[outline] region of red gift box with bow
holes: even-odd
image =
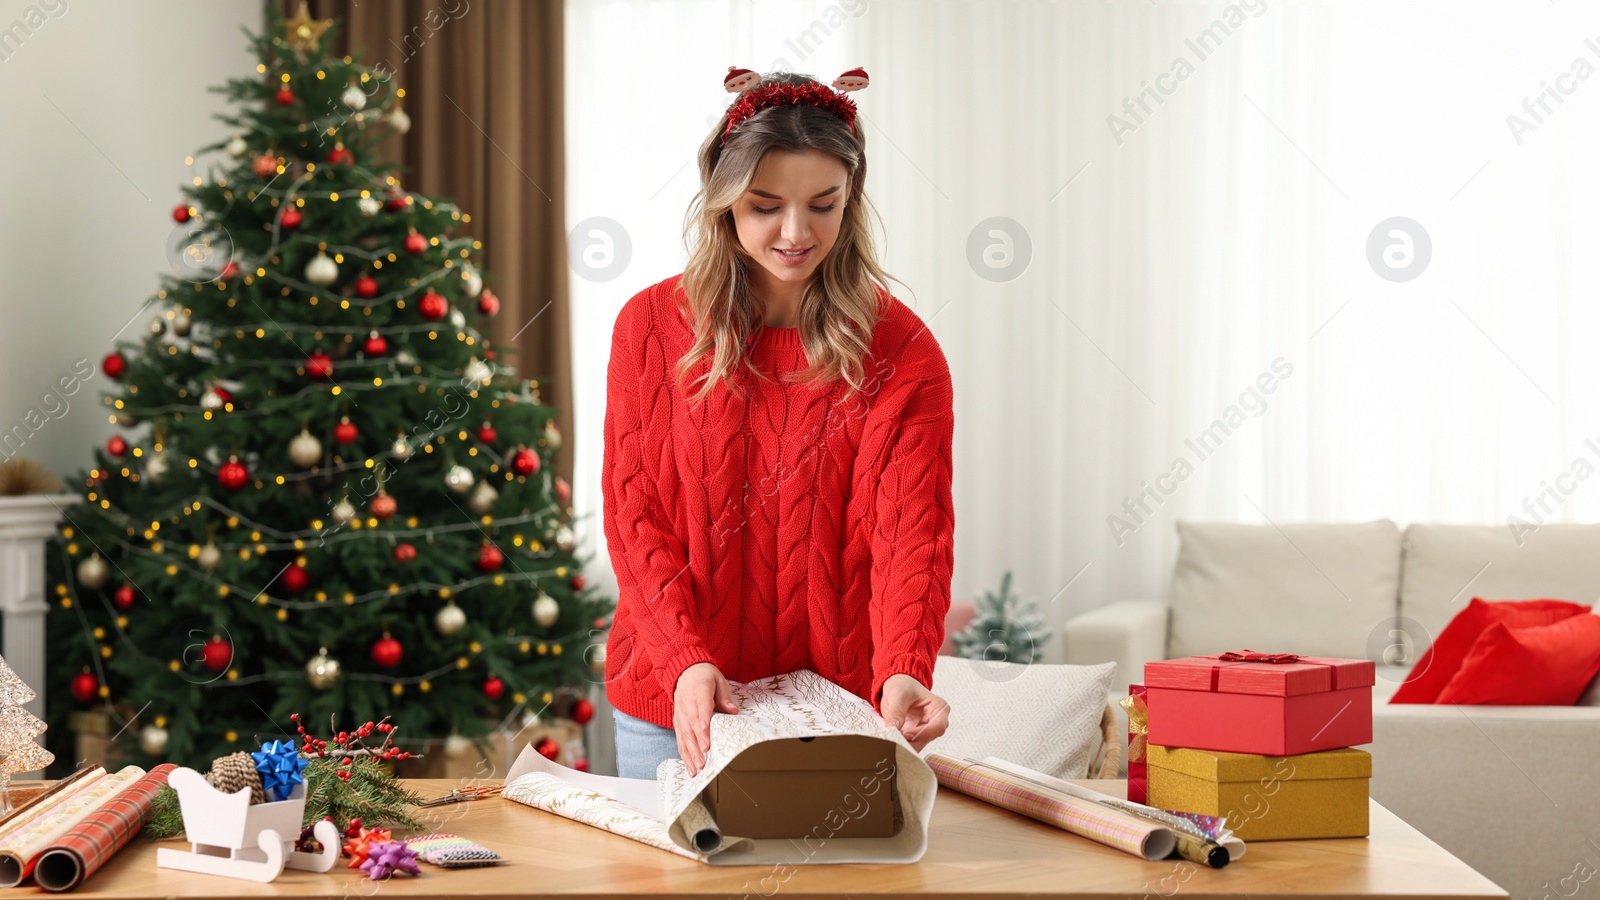
[[[1149,717],[1148,743],[1164,746],[1277,756],[1293,755],[1366,744],[1372,741],[1371,691],[1375,678],[1375,664],[1368,660],[1311,657],[1244,650],[1208,656],[1196,656],[1145,664],[1144,680]]]

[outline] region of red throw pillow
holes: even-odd
[[[1591,612],[1590,606],[1559,600],[1547,599],[1520,601],[1487,601],[1474,597],[1469,605],[1453,618],[1423,654],[1389,702],[1394,703],[1435,703],[1443,690],[1454,676],[1480,636],[1493,624],[1501,622],[1512,628],[1530,627],[1550,624],[1578,614]]]
[[[1439,695],[1438,704],[1536,705],[1574,705],[1600,670],[1600,615],[1575,615],[1547,625],[1517,628],[1498,622],[1488,628],[1478,639],[1455,675]]]

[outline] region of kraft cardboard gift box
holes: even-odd
[[[744,750],[712,779],[701,798],[724,835],[753,838],[804,838],[820,826],[828,826],[831,838],[892,837],[904,827],[896,783],[894,743],[862,734],[771,739]]]
[[[1293,755],[1370,743],[1372,739],[1371,692],[1375,677],[1375,664],[1369,660],[1305,657],[1282,654],[1245,653],[1196,656],[1145,664],[1145,678],[1149,744],[1277,756]]]
[[[1372,757],[1365,751],[1346,748],[1283,757],[1166,747],[1151,743],[1147,747],[1149,805],[1160,809],[1224,817],[1237,837],[1247,842],[1315,838],[1363,837],[1369,834],[1369,789]]]

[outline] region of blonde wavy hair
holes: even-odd
[[[829,111],[803,105],[784,105],[765,109],[736,126],[723,146],[726,112],[701,146],[698,156],[701,185],[686,214],[684,232],[688,258],[677,299],[696,338],[675,369],[678,387],[708,353],[712,361],[690,402],[700,403],[720,379],[736,394],[742,393],[736,371],[744,370],[763,380],[771,380],[748,361],[747,343],[766,318],[751,290],[750,267],[760,265],[739,244],[732,207],[749,189],[760,161],[769,150],[800,151],[815,149],[836,156],[847,168],[848,188],[838,239],[803,292],[799,308],[799,337],[810,367],[784,376],[785,380],[823,384],[844,378],[847,396],[862,389],[866,379],[864,359],[871,347],[872,331],[882,313],[878,292],[892,279],[877,261],[866,210],[878,215],[864,191],[866,168],[864,123],[858,117],[854,134],[844,121]],[[777,71],[764,76],[757,85],[816,83],[807,75]]]

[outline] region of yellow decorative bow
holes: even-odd
[[[1129,695],[1120,699],[1119,703],[1126,712],[1129,722],[1129,746],[1127,758],[1129,762],[1137,762],[1145,760],[1148,728],[1148,712],[1144,696]]]

